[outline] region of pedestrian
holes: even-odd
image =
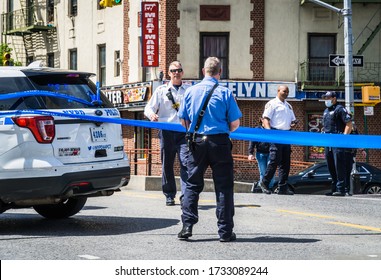
[[[168,73],[170,80],[168,84],[162,85],[157,88],[146,105],[144,113],[146,117],[152,121],[156,121],[174,123],[181,123],[177,113],[183,98],[185,91],[189,86],[181,81],[184,73],[181,63],[177,61],[170,62]],[[181,191],[180,202],[181,200],[187,178],[187,172],[185,160],[185,155],[187,148],[185,137],[185,132],[176,132],[163,129],[159,131],[160,147],[162,167],[162,190],[166,198],[166,205],[171,206],[175,205],[175,198],[177,191],[174,170],[174,162],[177,153],[180,164],[180,179]]]
[[[182,230],[178,233],[178,238],[187,239],[192,236],[193,225],[199,221],[198,210],[198,204],[199,196],[204,187],[204,174],[209,165],[212,171],[216,197],[216,211],[219,239],[222,243],[233,241],[237,238],[233,231],[234,201],[233,195],[234,179],[233,170],[232,145],[229,136],[230,132],[236,130],[240,124],[239,119],[242,115],[232,93],[228,88],[218,85],[221,74],[221,61],[215,57],[208,57],[205,62],[203,70],[204,79],[199,83],[187,89],[179,111],[179,115],[183,126],[187,128],[187,136],[189,149],[187,162],[188,172],[188,179],[186,185],[182,207]]]
[[[264,175],[266,171],[269,159],[269,153],[270,143],[266,142],[250,141],[249,143],[248,156],[248,160],[252,160],[256,159],[257,162],[260,175],[260,179],[259,181],[263,180]],[[255,128],[263,129],[263,120],[261,117],[259,120],[259,124],[260,125]],[[252,186],[252,193],[257,186],[257,182],[254,182]],[[274,178],[272,178],[269,187],[270,191],[272,189]],[[254,152],[255,150],[255,154],[254,156]]]
[[[291,144],[285,144],[271,143],[269,149],[270,157],[263,180],[258,183],[264,193],[270,194],[269,185],[278,167],[279,167],[279,175],[278,188],[279,188],[278,195],[293,195],[293,191],[289,190],[287,182],[290,170],[291,154]],[[289,88],[285,85],[279,85],[277,92],[277,97],[266,103],[263,115],[263,125],[265,129],[286,130],[291,130],[297,123],[292,106],[286,101],[289,93]]]
[[[349,195],[349,181],[353,163],[352,149],[337,147],[325,147],[325,156],[328,168],[332,179],[331,186],[331,192],[325,195],[342,196]],[[325,101],[326,108],[323,114],[323,133],[340,134],[350,134],[352,131],[352,116],[343,106],[337,103],[337,97],[335,92],[328,91],[322,97]]]

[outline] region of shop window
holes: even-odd
[[[307,113],[307,128],[309,132],[320,133],[322,132],[323,128],[323,124],[322,122],[323,118],[323,114],[321,113]],[[310,146],[309,146],[307,148],[307,160],[315,161],[318,160],[325,160],[324,147]]]
[[[135,147],[137,150],[137,159],[146,159],[148,156],[147,152],[149,147],[149,129],[144,127],[135,127],[135,138],[136,136],[135,143]],[[138,120],[144,120],[145,117],[143,112],[136,112],[135,119]]]
[[[229,50],[229,33],[201,33],[200,36],[201,51],[200,56],[200,78],[204,77],[201,70],[203,67],[204,63],[207,58],[211,56],[218,57],[221,62],[222,72],[221,79],[228,79],[228,64],[229,56],[228,58]]]

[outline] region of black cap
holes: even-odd
[[[330,91],[326,92],[323,96],[322,94],[322,99],[332,98],[336,97],[336,93],[332,91]]]

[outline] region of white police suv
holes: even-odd
[[[95,86],[90,79],[91,73],[30,66],[26,67],[0,67],[0,213],[12,208],[32,207],[41,215],[47,218],[65,218],[80,212],[89,196],[108,196],[128,184],[130,176],[130,164],[124,151],[121,124],[110,122],[121,118],[119,112]]]

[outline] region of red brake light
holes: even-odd
[[[49,116],[29,116],[27,117],[13,117],[12,120],[20,127],[24,127],[29,129],[33,134],[38,143],[51,143],[55,136],[55,129],[54,118]]]

